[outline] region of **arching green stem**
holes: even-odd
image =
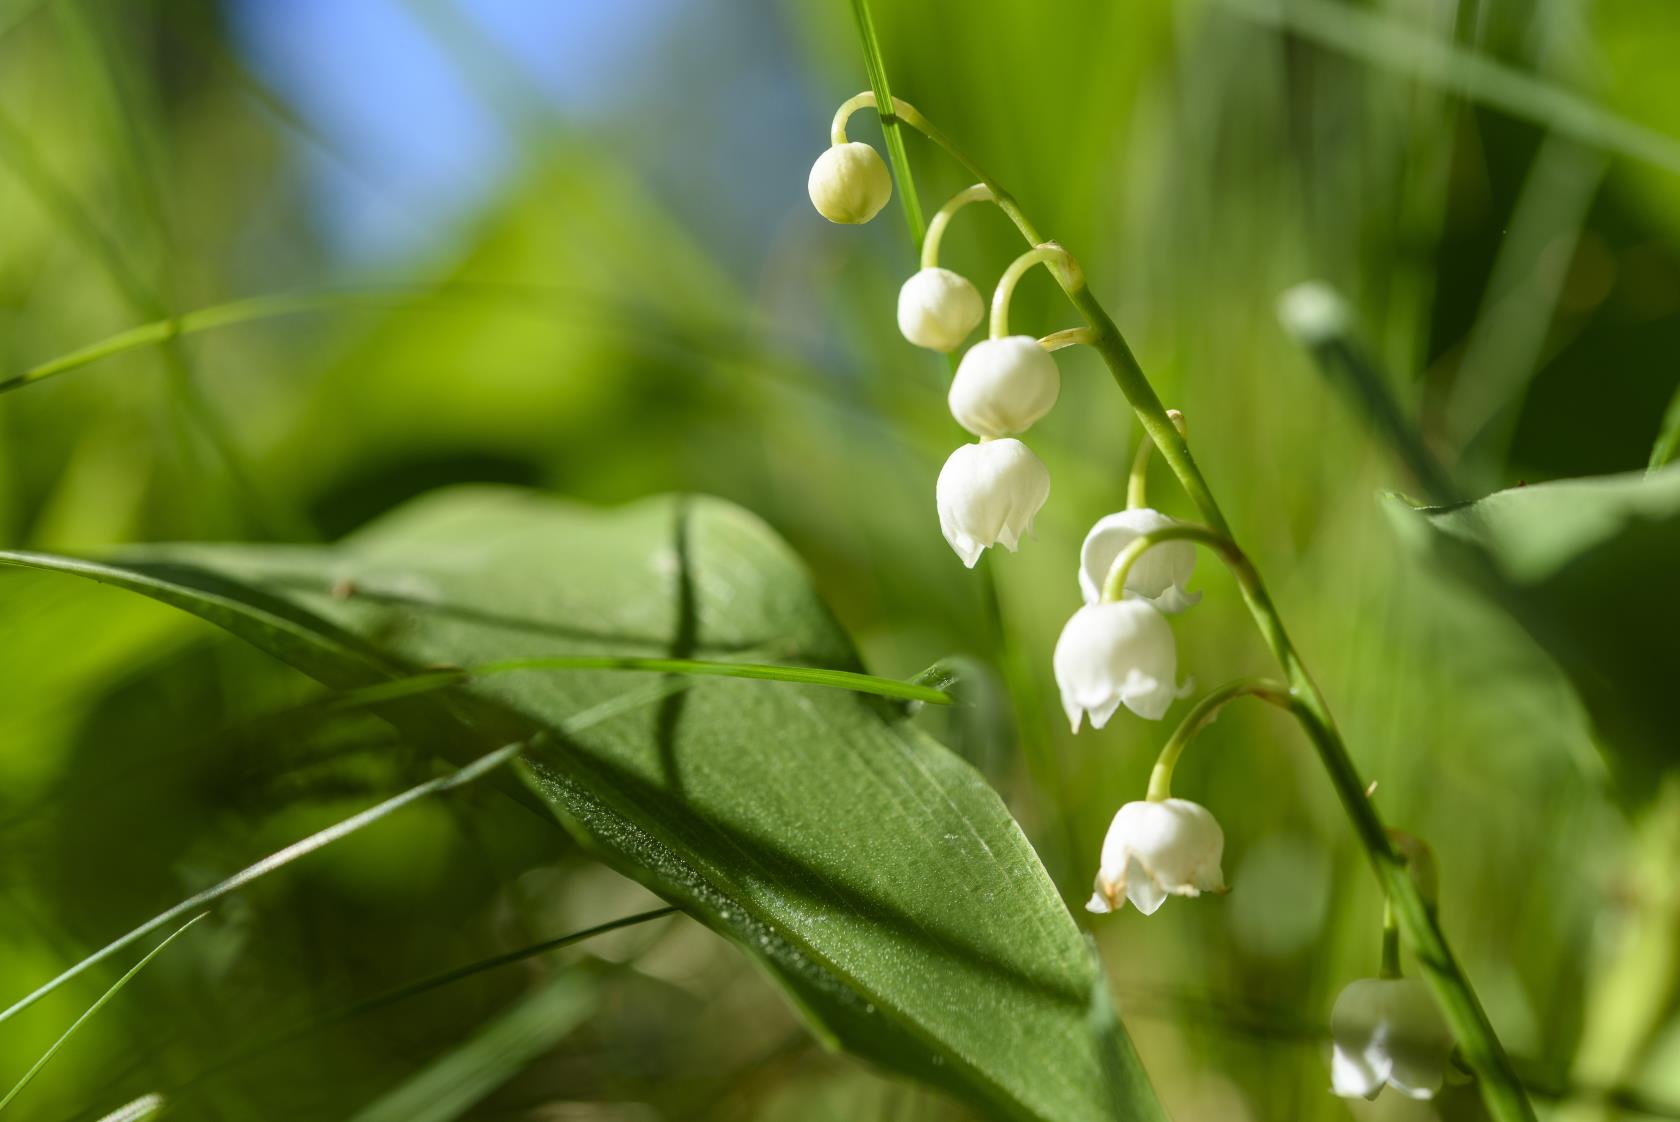
[[[1273,680],[1253,678],[1235,680],[1209,694],[1198,702],[1181,722],[1161,751],[1151,774],[1146,797],[1150,801],[1162,801],[1169,798],[1173,771],[1184,750],[1206,726],[1214,720],[1226,704],[1245,696],[1257,697],[1290,711],[1296,702],[1286,686]]]
[[[1348,819],[1394,909],[1399,926],[1411,942],[1421,968],[1456,1035],[1491,1115],[1499,1122],[1534,1122],[1535,1116],[1523,1086],[1435,917],[1391,842],[1322,695],[1289,636],[1278,611],[1257,571],[1248,565],[1241,592],[1258,629],[1280,666],[1295,702],[1293,711],[1317,753]],[[1233,541],[1229,524],[1190,451],[1117,326],[1077,271],[1056,278],[1093,332],[1092,342],[1145,430],[1210,529]],[[900,98],[892,98],[892,117],[925,134],[992,190],[998,207],[1011,218],[1029,245],[1037,247],[1046,241],[1008,192],[981,169],[950,138]]]
[[[1248,560],[1227,536],[1203,526],[1191,524],[1177,524],[1143,534],[1129,542],[1118,554],[1107,573],[1102,590],[1102,600],[1111,601],[1122,599],[1127,577],[1132,567],[1149,548],[1162,542],[1186,540],[1207,546],[1220,555],[1243,586],[1259,580]]]
[[[943,236],[952,218],[958,210],[972,202],[993,201],[992,189],[982,183],[967,188],[957,193],[940,208],[930,221],[922,243],[921,258],[921,268],[925,269],[938,267],[938,253]]]
[[[1052,243],[1045,243],[1037,246],[1016,258],[1001,276],[993,296],[991,311],[990,337],[995,339],[1008,336],[1008,309],[1016,286],[1027,271],[1039,264],[1045,264],[1061,284],[1065,275],[1078,275],[1080,270],[1076,262],[1059,246]],[[1088,332],[1088,338],[1081,341],[1094,342],[1094,335]]]
[[[1144,439],[1139,442],[1128,477],[1127,492],[1127,509],[1139,509],[1147,506],[1147,469],[1154,447],[1150,440]],[[1181,435],[1188,436],[1182,412],[1170,408],[1166,413]]]

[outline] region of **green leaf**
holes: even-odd
[[[586,975],[573,971],[560,974],[547,985],[529,994],[478,1032],[473,1037],[355,1115],[352,1122],[447,1122],[460,1117],[542,1055],[554,1047],[596,1009],[597,989]]]
[[[1514,617],[1552,657],[1571,680],[1594,725],[1610,765],[1628,796],[1642,798],[1655,790],[1655,777],[1680,764],[1674,730],[1680,727],[1680,691],[1676,691],[1676,636],[1680,636],[1680,599],[1673,594],[1680,569],[1680,469],[1560,481],[1502,491],[1470,504],[1418,509],[1391,497],[1391,510],[1405,537],[1446,569],[1466,579]]]
[[[825,1041],[959,1094],[996,1117],[1054,1120],[1164,1117],[1123,1031],[1111,1013],[1095,959],[1017,824],[976,771],[909,723],[895,702],[817,686],[716,677],[671,679],[609,671],[539,669],[469,678],[445,690],[397,699],[381,711],[410,734],[458,759],[481,745],[543,733],[520,758],[529,794],[597,854],[747,949],[785,988]],[[154,546],[105,567],[13,554],[14,563],[65,569],[139,590],[212,620],[338,689],[358,689],[428,669],[577,655],[778,662],[860,672],[857,656],[786,546],[750,515],[713,499],[658,499],[603,513],[512,490],[464,488],[421,499],[337,547]]]

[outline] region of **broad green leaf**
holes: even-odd
[[[1406,537],[1442,565],[1471,582],[1510,613],[1554,659],[1570,679],[1591,718],[1610,763],[1627,794],[1640,799],[1654,791],[1657,775],[1680,764],[1680,693],[1675,690],[1680,613],[1680,467],[1653,472],[1560,481],[1502,491],[1470,504],[1416,509],[1395,498],[1390,509]]]
[[[826,1041],[959,1094],[997,1117],[1061,1120],[1163,1117],[1122,1028],[1111,1014],[1092,954],[1024,836],[978,772],[910,724],[894,701],[804,684],[547,669],[473,677],[448,690],[392,701],[387,717],[452,756],[543,731],[521,758],[530,794],[593,851],[741,945],[776,977]],[[508,489],[468,488],[422,498],[338,547],[154,546],[107,567],[14,554],[12,562],[73,570],[178,604],[261,646],[337,689],[357,689],[428,668],[585,654],[764,661],[859,671],[857,656],[786,547],[749,514],[711,499],[658,499],[603,513]]]

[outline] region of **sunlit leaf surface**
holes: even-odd
[[[920,732],[896,703],[807,685],[725,679],[664,679],[591,671],[501,674],[392,705],[391,718],[454,755],[510,734],[547,730],[524,755],[527,785],[547,809],[598,853],[760,957],[828,1037],[878,1062],[947,1087],[1005,1117],[1055,1119],[1161,1116],[1128,1042],[1097,993],[1100,980],[1086,945],[1032,850],[995,793],[972,767]],[[420,499],[338,547],[166,546],[133,551],[116,567],[37,560],[148,594],[205,617],[338,688],[426,668],[573,652],[730,658],[860,670],[855,653],[786,547],[750,515],[714,499],[658,499],[603,513],[511,489],[471,488]]]

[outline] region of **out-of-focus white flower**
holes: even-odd
[[[1086,909],[1099,914],[1115,910],[1128,900],[1147,916],[1157,910],[1169,895],[1196,896],[1205,891],[1225,892],[1221,866],[1224,838],[1219,824],[1205,807],[1187,800],[1170,798],[1159,801],[1138,801],[1125,804],[1115,815],[1104,841],[1095,892]]]
[[[1125,599],[1081,606],[1064,627],[1054,652],[1053,665],[1064,708],[1074,732],[1079,730],[1082,717],[1088,714],[1093,728],[1101,729],[1122,704],[1139,716],[1153,720],[1162,718],[1173,700],[1189,690],[1176,687],[1176,646],[1172,631],[1164,616],[1144,599]]]
[[[1426,984],[1415,978],[1369,978],[1353,981],[1337,997],[1329,1024],[1333,1043],[1332,1084],[1336,1095],[1374,1099],[1385,1084],[1413,1099],[1430,1099],[1440,1090],[1454,1041],[1452,1034]]]
[[[940,472],[936,485],[936,501],[942,534],[967,567],[973,568],[983,550],[996,543],[1014,552],[1021,537],[1031,531],[1034,518],[1047,499],[1050,488],[1049,471],[1036,455],[1017,439],[1005,438],[964,445],[953,452]]]
[[[834,223],[857,224],[870,221],[890,200],[892,188],[891,177],[883,160],[871,145],[860,142],[848,142],[831,146],[815,162],[808,178],[808,191],[814,206],[823,217]]]
[[[1309,281],[1291,287],[1278,298],[1277,313],[1282,326],[1304,344],[1314,346],[1346,334],[1351,320],[1351,314],[1346,303],[1336,291],[1323,282]]]
[[[1150,601],[1163,612],[1177,613],[1197,604],[1202,594],[1188,592],[1186,587],[1196,563],[1196,546],[1190,541],[1167,541],[1150,546],[1134,563],[1128,573],[1124,591]],[[1177,524],[1174,520],[1150,508],[1135,508],[1102,517],[1087,534],[1080,553],[1079,583],[1087,605],[1099,601],[1109,571],[1121,551],[1139,536]]]
[[[949,352],[957,347],[983,318],[984,304],[979,292],[971,282],[956,272],[941,267],[928,267],[920,270],[909,278],[900,289],[897,308],[898,323],[905,338],[913,344],[941,352]]]
[[[953,416],[966,430],[980,437],[996,437],[1022,433],[1050,410],[1059,395],[1060,379],[1055,361],[1034,337],[1023,335],[984,340],[971,348],[964,354],[949,390],[948,401]]]

